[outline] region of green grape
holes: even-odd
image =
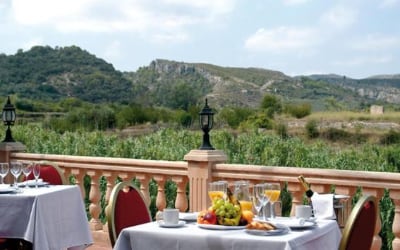
[[[225,205],[227,210],[233,210],[234,208],[233,204],[231,203],[229,203]]]

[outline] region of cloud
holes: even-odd
[[[245,42],[245,48],[249,50],[255,51],[259,51],[282,52],[286,50],[295,50],[308,48],[317,43],[316,37],[316,30],[309,28],[303,28],[287,27],[283,26],[272,30],[260,29],[255,33],[248,38]]]
[[[395,6],[395,5],[400,3],[400,0],[384,0],[382,1],[381,2],[380,7],[383,8],[389,8]]]
[[[282,0],[284,4],[284,5],[291,6],[304,4],[310,1],[311,0]]]
[[[13,19],[17,24],[28,27],[52,30],[63,33],[128,33],[135,34],[142,38],[149,40],[156,43],[171,42],[175,42],[180,43],[188,40],[191,31],[197,26],[212,25],[220,22],[220,19],[234,10],[236,0],[207,0],[197,1],[175,0],[118,0],[118,4],[113,0],[37,0],[33,1],[29,0],[11,0]]]
[[[182,29],[187,26],[215,19],[222,14],[226,14],[232,11],[234,7],[234,0],[216,0],[194,1],[172,0],[155,0],[151,1],[143,0],[119,0],[117,4],[114,0],[37,0],[33,1],[29,0],[12,0],[12,6],[15,20],[22,25],[33,26],[43,25],[54,28],[60,31],[69,32],[84,32],[139,31],[149,29],[161,30]]]
[[[364,50],[369,51],[374,50],[374,51],[400,49],[400,37],[390,36],[379,34],[368,34],[365,38],[361,39],[360,39],[352,44],[353,49]]]
[[[384,55],[380,56],[363,56],[355,57],[345,61],[336,61],[332,62],[333,65],[338,66],[346,67],[365,66],[371,64],[386,64],[391,62],[395,59],[392,56],[388,55]]]
[[[322,23],[326,23],[329,27],[339,29],[345,29],[351,26],[357,21],[358,13],[356,10],[349,7],[341,6],[335,6],[326,12],[322,14],[321,19]]]
[[[34,38],[28,41],[22,45],[22,49],[26,51],[26,50],[30,50],[33,46],[39,46],[44,45],[43,39],[38,37],[36,38]]]

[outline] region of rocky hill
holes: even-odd
[[[285,102],[293,103],[306,102],[311,103],[315,110],[324,109],[333,103],[339,107],[350,109],[359,109],[373,104],[400,105],[400,75],[389,75],[373,76],[363,79],[353,79],[337,75],[317,75],[290,77],[281,72],[266,69],[222,67],[212,64],[179,62],[160,59],[156,59],[146,66],[142,67],[135,72],[121,72],[105,61],[75,46],[59,48],[37,46],[26,52],[20,51],[14,55],[7,56],[0,53],[0,90],[3,95],[16,94],[20,97],[31,99],[50,100],[59,100],[69,97],[74,97],[93,103],[100,103],[104,102],[137,103],[150,106],[163,106],[172,108],[187,109],[192,105],[202,105],[206,96],[215,108],[227,106],[258,107],[263,96],[267,93],[278,95]]]

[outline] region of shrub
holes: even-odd
[[[282,105],[280,100],[275,96],[270,94],[266,94],[263,98],[261,104],[261,109],[264,110],[266,114],[269,118],[273,118],[274,114],[277,113],[277,114],[281,113],[282,109]]]
[[[386,133],[382,138],[380,141],[380,143],[384,145],[395,144],[400,143],[400,132],[395,131],[392,129]]]
[[[341,141],[349,139],[350,135],[350,133],[342,129],[333,128],[329,128],[323,133],[323,137],[331,141]]]
[[[285,139],[289,137],[288,133],[288,129],[286,124],[280,123],[279,123],[275,125],[274,128],[278,136],[279,136],[283,139]]]
[[[311,105],[307,103],[303,104],[297,105],[292,105],[290,104],[285,107],[285,112],[298,119],[303,118],[311,114]]]
[[[317,138],[319,135],[318,125],[316,120],[312,119],[307,122],[305,126],[307,136],[309,137],[307,138]]]

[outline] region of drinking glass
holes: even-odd
[[[264,206],[268,203],[268,198],[265,194],[266,186],[265,182],[260,184],[256,184],[254,187],[253,192],[254,192],[253,201],[254,208],[256,209],[258,215],[259,215]],[[263,213],[263,219],[266,220],[266,216],[264,210]]]
[[[213,182],[209,183],[208,194],[211,201],[212,202],[216,199],[221,199],[219,198],[225,199],[226,197],[226,195],[228,184],[226,181],[215,181],[217,182]]]
[[[13,185],[16,190],[19,190],[17,183],[18,183],[18,178],[20,175],[22,170],[22,166],[21,162],[15,161],[10,163],[10,170],[12,174],[14,177],[14,185]]]
[[[5,162],[4,163],[0,163],[0,168],[1,184],[5,183],[4,182],[5,175],[6,177],[9,171],[9,164]]]
[[[38,181],[40,174],[40,164],[38,163],[34,163],[33,166],[33,173],[35,180],[35,187],[38,188]]]
[[[234,182],[235,189],[234,190],[234,195],[239,202],[242,211],[249,210],[251,211],[252,209],[252,202],[250,192],[250,185],[248,181],[240,180],[242,181],[238,181]]]
[[[273,219],[275,218],[275,208],[274,204],[279,200],[280,196],[281,189],[279,183],[269,183],[271,184],[267,184],[265,192],[265,194],[268,198],[270,202],[270,218]]]
[[[23,173],[25,177],[25,181],[27,181],[28,177],[31,173],[32,171],[32,167],[33,163],[31,162],[23,162],[22,165],[22,173]],[[25,187],[27,188],[28,186],[26,183]]]

